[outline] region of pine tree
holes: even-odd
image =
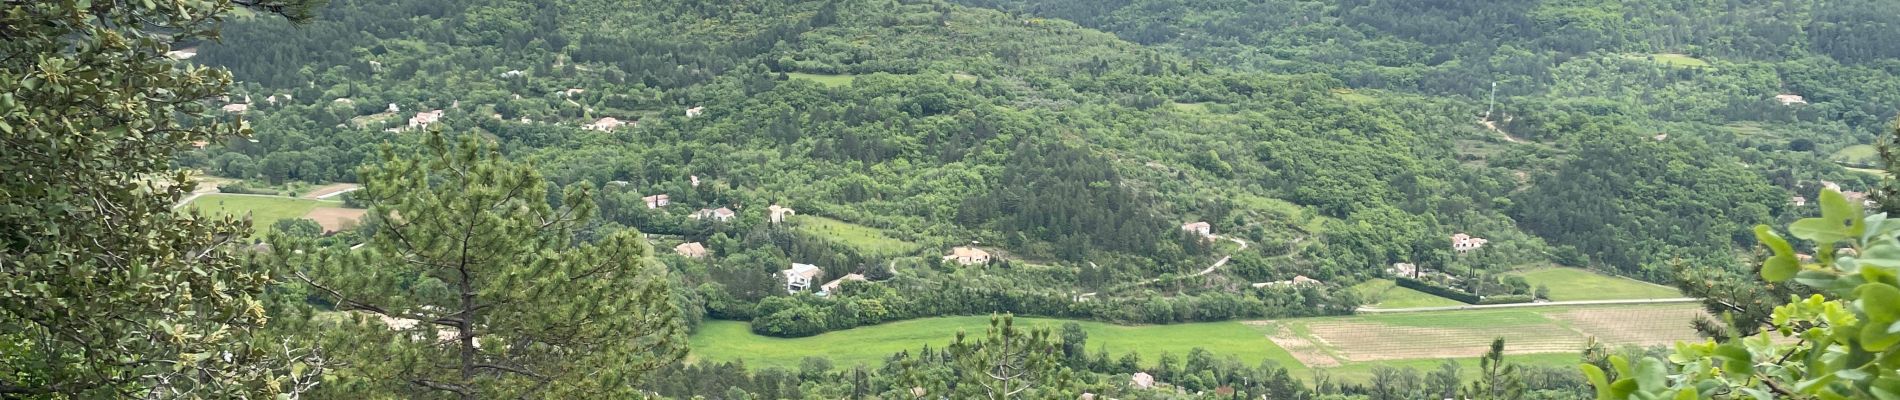
[[[950,355],[949,369],[924,368],[917,363],[906,361],[898,387],[913,387],[911,395],[918,397],[970,399],[1018,399],[1073,398],[1074,377],[1072,372],[1062,364],[1061,348],[1047,328],[1021,329],[1013,326],[1013,316],[992,316],[990,327],[983,338],[973,341],[960,331],[955,340],[945,351]]]
[[[1501,337],[1495,339],[1489,350],[1480,360],[1479,376],[1465,392],[1465,398],[1476,400],[1517,400],[1523,398],[1526,387],[1518,375],[1516,366],[1504,361],[1505,340]]]
[[[634,396],[633,384],[646,373],[681,359],[686,350],[679,310],[670,302],[668,277],[638,232],[624,230],[594,243],[579,243],[575,236],[595,211],[591,186],[566,187],[557,207],[550,205],[548,184],[531,166],[507,162],[493,146],[466,135],[454,146],[438,132],[427,139],[427,152],[401,158],[385,149],[382,164],[361,170],[365,185],[355,196],[371,205],[372,239],[363,249],[319,248],[280,238],[272,246],[286,273],[352,316],[325,340],[332,352],[342,353],[353,369],[337,375],[363,381],[338,387],[413,393],[412,397],[487,398],[626,398]]]
[[[239,136],[243,125],[228,117],[213,117],[202,102],[225,94],[232,82],[227,71],[186,65],[164,55],[176,43],[216,37],[220,21],[236,4],[302,22],[321,1],[289,0],[154,2],[9,0],[0,14],[0,228],[0,283],[0,398],[229,397],[281,394],[295,391],[272,366],[273,352],[250,346],[251,332],[266,319],[257,297],[269,282],[268,276],[241,265],[235,249],[249,233],[248,221],[203,218],[173,205],[195,186],[187,175],[174,169],[173,153],[192,142]]]

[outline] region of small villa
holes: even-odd
[[[1791,203],[1795,206],[1799,207],[1807,205],[1808,201],[1805,197],[1801,196],[1793,196],[1791,199]]]
[[[691,258],[703,258],[708,254],[706,249],[700,242],[690,242],[678,245],[674,248],[677,253],[683,256]]]
[[[990,254],[978,247],[954,247],[951,254],[942,258],[947,261],[953,261],[961,265],[972,265],[983,264],[989,262],[991,258]]]
[[[1487,239],[1472,236],[1462,233],[1452,235],[1452,247],[1454,251],[1462,253],[1481,248],[1488,243]]]
[[[1775,100],[1782,105],[1787,106],[1798,104],[1808,104],[1808,103],[1803,96],[1792,94],[1782,94],[1775,96]]]
[[[1155,383],[1155,380],[1153,376],[1144,372],[1137,372],[1131,375],[1130,384],[1139,389],[1148,389],[1154,387]]]
[[[643,197],[643,200],[649,209],[655,209],[666,206],[670,204],[670,199],[668,195],[664,194],[655,195]]]
[[[444,114],[444,110],[431,110],[433,111],[421,112],[418,113],[408,121],[408,128],[422,128],[435,123],[439,121]]]
[[[240,103],[238,104],[228,104],[221,107],[221,111],[228,113],[240,114],[245,112],[249,110],[249,105]]]
[[[1210,223],[1202,221],[1198,221],[1184,224],[1180,227],[1183,231],[1192,232],[1203,237],[1212,236],[1211,225]]]
[[[685,114],[687,118],[694,118],[702,115],[704,111],[704,107],[693,107],[686,110]]]
[[[611,132],[627,124],[627,123],[616,118],[610,117],[604,117],[582,127],[587,130],[607,132]]]
[[[1415,277],[1419,271],[1417,265],[1410,263],[1395,263],[1385,271],[1394,276],[1411,277]]]
[[[786,287],[789,292],[795,292],[808,289],[816,279],[822,276],[823,272],[821,268],[808,264],[792,263],[791,268],[781,271],[781,275],[786,278]]]
[[[769,222],[775,224],[784,222],[787,216],[796,215],[796,213],[793,209],[786,207],[782,207],[775,204],[768,207],[769,217]]]
[[[719,222],[728,222],[732,220],[736,217],[736,213],[732,210],[726,207],[722,207],[717,209],[702,209],[697,211],[690,216],[692,219],[699,220],[710,219]]]

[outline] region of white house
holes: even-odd
[[[1184,231],[1192,232],[1204,237],[1208,236],[1212,236],[1211,226],[1208,222],[1200,221],[1183,224],[1180,228]]]
[[[719,222],[728,222],[732,220],[736,217],[736,213],[728,208],[723,207],[716,209],[701,209],[689,216],[694,220],[709,219]]]
[[[249,104],[243,104],[240,103],[236,104],[228,104],[221,107],[222,112],[240,114],[246,112],[249,108]]]
[[[962,265],[970,265],[983,264],[989,262],[991,258],[990,254],[983,250],[975,247],[957,247],[953,249],[951,254],[943,257],[944,260],[957,262]]]
[[[1782,94],[1775,96],[1775,100],[1784,106],[1788,106],[1796,104],[1808,104],[1804,97],[1796,94]]]
[[[1791,203],[1795,206],[1799,207],[1807,205],[1808,199],[1802,196],[1793,196],[1791,199]]]
[[[606,132],[611,132],[620,127],[626,125],[626,122],[617,119],[612,117],[603,117],[590,124],[584,125],[582,129]]]
[[[1155,383],[1154,377],[1148,373],[1142,372],[1137,372],[1131,375],[1130,384],[1139,389],[1148,389],[1153,387]]]
[[[769,221],[774,224],[784,222],[787,216],[792,215],[796,215],[796,213],[793,209],[786,207],[782,207],[775,204],[768,207],[769,215]]]
[[[700,107],[693,107],[686,110],[685,114],[687,118],[694,118],[701,115],[704,111],[704,106]]]
[[[1480,248],[1488,243],[1487,239],[1477,237],[1473,237],[1463,233],[1459,233],[1452,236],[1452,246],[1454,251],[1461,253],[1466,252]]]
[[[431,110],[433,111],[420,112],[410,119],[408,124],[409,128],[422,128],[439,121],[444,114],[444,110]]]
[[[670,199],[668,195],[664,194],[660,194],[656,195],[643,197],[643,200],[649,209],[655,209],[666,206],[670,204]]]
[[[781,273],[786,279],[786,285],[788,292],[795,292],[809,288],[815,280],[819,278],[823,273],[822,269],[813,265],[805,264],[793,263],[789,269],[782,270]]]

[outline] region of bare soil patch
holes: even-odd
[[[1285,324],[1264,324],[1273,330],[1267,337],[1272,341],[1290,354],[1302,364],[1311,367],[1320,368],[1335,367],[1341,365],[1340,361],[1325,352],[1322,346],[1295,333]]]
[[[368,210],[331,207],[320,207],[310,211],[303,217],[316,221],[326,233],[341,231],[356,226]]]
[[[1644,346],[1667,345],[1682,341],[1691,341],[1699,339],[1697,333],[1692,326],[1684,322],[1708,315],[1699,307],[1679,307],[1630,308],[1575,309],[1547,314],[1547,317],[1564,321],[1583,334],[1598,338],[1602,343],[1627,344]],[[1672,323],[1658,323],[1665,320]]]

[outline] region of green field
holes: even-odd
[[[798,223],[798,229],[808,234],[842,243],[868,255],[894,255],[910,253],[918,249],[920,245],[891,237],[878,229],[818,216],[796,216],[791,218]]]
[[[1105,347],[1113,358],[1134,351],[1150,366],[1164,351],[1182,358],[1195,347],[1207,349],[1220,358],[1231,356],[1249,365],[1269,362],[1286,367],[1299,376],[1310,379],[1318,369],[1343,381],[1364,382],[1377,365],[1434,369],[1446,358],[1460,361],[1468,378],[1477,372],[1476,360],[1496,337],[1507,338],[1507,360],[1519,363],[1569,367],[1578,361],[1577,353],[1592,336],[1607,344],[1660,345],[1696,338],[1688,320],[1701,312],[1695,304],[1547,307],[1380,314],[1259,321],[1130,326],[1078,321],[1087,333],[1090,354]],[[925,347],[940,348],[952,341],[959,328],[971,335],[981,335],[989,322],[987,315],[910,320],[792,339],[753,335],[745,322],[707,321],[691,337],[691,361],[744,361],[750,367],[795,368],[804,357],[823,356],[840,365],[879,366],[888,355]],[[1042,326],[1058,331],[1064,319],[1016,318],[1017,326]]]
[[[1843,168],[1851,172],[1861,173],[1884,178],[1888,175],[1887,171],[1878,169],[1859,168],[1843,166]]]
[[[1550,291],[1550,299],[1556,301],[1610,300],[1627,299],[1654,299],[1683,297],[1677,289],[1626,278],[1603,275],[1588,270],[1573,268],[1552,267],[1527,270],[1513,273],[1525,278],[1531,285],[1546,285]]]
[[[966,316],[910,320],[792,339],[776,338],[752,334],[745,322],[707,321],[691,337],[692,352],[690,358],[697,360],[743,360],[750,366],[795,367],[803,357],[824,355],[838,365],[880,365],[886,356],[903,351],[915,351],[927,345],[938,349],[951,342],[960,328],[976,338],[983,335],[989,324],[989,316]],[[1077,321],[1089,334],[1087,345],[1091,354],[1104,346],[1115,358],[1132,350],[1139,353],[1144,363],[1153,363],[1163,351],[1183,358],[1194,347],[1204,348],[1219,356],[1232,355],[1253,366],[1266,359],[1297,367],[1291,356],[1276,346],[1256,329],[1240,322],[1227,322],[1140,326],[1121,326],[1095,322]],[[1020,317],[1015,319],[1016,326],[1049,327],[1057,336],[1064,320]]]
[[[1384,279],[1372,279],[1356,285],[1352,288],[1361,295],[1368,307],[1393,309],[1400,308],[1456,306],[1464,305],[1464,303],[1412,289],[1397,286],[1395,281]]]
[[[1836,151],[1830,158],[1831,160],[1842,163],[1862,165],[1871,165],[1878,162],[1879,158],[1878,148],[1872,145],[1861,144],[1849,146]]]
[[[837,87],[848,86],[855,82],[857,76],[853,75],[828,75],[792,72],[787,74],[789,78],[808,80],[830,87]]]
[[[323,206],[342,206],[341,202],[256,195],[206,194],[190,202],[190,206],[209,215],[250,215],[253,221],[253,237],[260,237],[278,220],[292,218],[301,218],[313,209]]]

